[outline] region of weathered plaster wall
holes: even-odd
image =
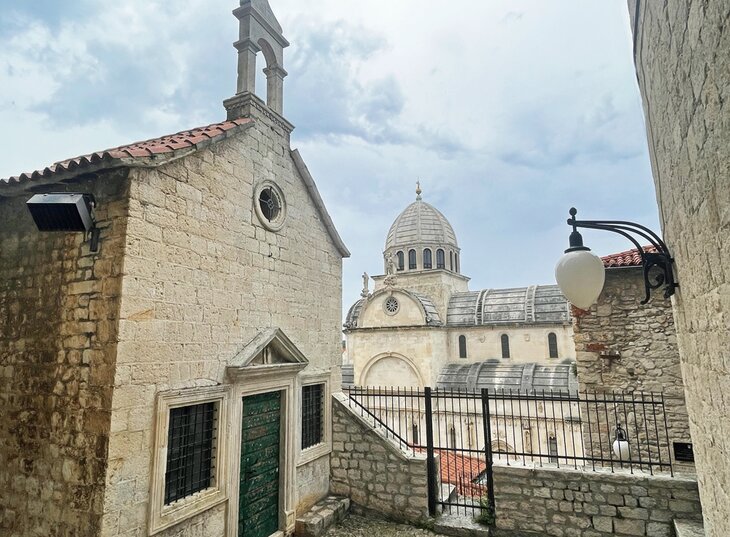
[[[692,479],[622,473],[580,471],[567,468],[555,469],[494,465],[494,476],[497,537],[514,535],[542,537],[546,535],[554,537],[607,537],[615,535],[656,537],[669,537],[673,535],[671,524],[673,519],[701,519],[701,509],[696,482]]]
[[[616,268],[607,270],[604,289],[596,304],[587,312],[576,311],[573,316],[580,390],[600,393],[613,392],[629,393],[650,392],[664,395],[670,446],[674,442],[691,442],[678,349],[671,302],[656,292],[648,305],[639,304],[644,298],[643,268]],[[642,428],[642,412],[638,411],[636,423]],[[601,430],[600,438],[606,438],[606,432]],[[630,436],[637,431],[629,431]]]
[[[375,511],[392,519],[408,522],[420,522],[428,516],[426,455],[414,455],[406,453],[363,420],[346,405],[346,397],[336,395],[333,404],[333,450],[331,460],[331,493],[349,497],[358,506]]]
[[[121,310],[118,362],[113,403],[112,430],[104,525],[105,535],[128,535],[146,531],[155,420],[155,393],[165,390],[226,382],[225,366],[260,330],[279,326],[311,361],[307,370],[332,371],[331,390],[339,391],[340,375],[341,257],[332,242],[293,164],[286,138],[278,135],[263,119],[245,133],[156,170],[139,170],[132,175],[126,263]],[[253,210],[254,186],[266,178],[274,181],[283,189],[288,211],[286,223],[279,233],[265,230]],[[313,502],[313,495],[326,493],[320,481],[303,481],[298,491],[304,507]],[[314,463],[325,476],[329,473],[327,457]],[[174,527],[159,535],[176,535]],[[221,535],[208,529],[203,535]],[[238,456],[236,446],[232,446],[232,457]]]
[[[122,176],[107,173],[94,182],[77,182],[67,186],[46,187],[50,191],[92,192],[97,200],[96,219],[101,230],[100,253],[90,253],[82,233],[38,233],[24,202],[32,195],[24,192],[0,200],[0,305],[0,534],[6,537],[45,536],[89,537],[98,535],[102,512],[113,381],[127,204],[126,200],[127,182]]]
[[[642,93],[653,172],[664,236],[675,258],[680,289],[675,298],[675,318],[699,482],[705,517],[705,529],[708,537],[730,536],[730,423],[728,419],[730,382],[728,313],[730,309],[730,111],[730,2],[699,0],[660,2],[642,1],[637,12],[637,0],[628,3],[635,29],[637,76]]]

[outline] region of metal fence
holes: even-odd
[[[658,472],[673,472],[663,395],[650,393],[584,392],[579,393],[494,390],[471,391],[435,389],[349,387],[344,390],[349,396],[351,405],[405,449],[427,454],[430,480],[430,510],[434,513],[438,504],[444,509],[477,513],[494,508],[491,480],[491,463],[580,468],[594,470]]]

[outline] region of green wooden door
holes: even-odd
[[[243,398],[242,438],[241,451],[239,507],[239,537],[268,537],[279,529],[279,481],[281,392],[272,392]]]

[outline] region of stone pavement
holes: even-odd
[[[370,516],[366,517],[355,515],[350,515],[338,525],[331,528],[324,534],[324,537],[434,537],[442,535],[428,530],[417,528],[412,526],[394,523]]]

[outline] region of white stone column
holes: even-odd
[[[233,44],[238,51],[238,66],[237,95],[246,92],[255,93],[256,63],[256,54],[261,51],[260,47],[255,43],[249,39],[244,39]]]
[[[288,73],[282,68],[277,65],[264,69],[264,73],[267,78],[267,104],[269,108],[280,115],[283,115],[283,81]]]

